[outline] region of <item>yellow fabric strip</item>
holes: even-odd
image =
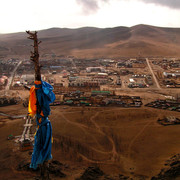
[[[37,110],[36,103],[36,97],[35,90],[35,86],[32,86],[30,90],[30,94],[28,107],[28,111],[32,117],[33,116],[35,115]]]

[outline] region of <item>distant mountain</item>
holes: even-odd
[[[180,56],[180,28],[165,28],[146,25],[135,25],[137,26],[129,27],[100,28],[90,27],[86,27],[74,29],[62,28],[54,28],[43,30],[38,31],[38,38],[43,42],[40,46],[40,55],[42,56],[46,54],[66,55],[71,55],[77,57],[94,58],[109,57],[136,56],[140,55],[143,56]],[[28,56],[30,53],[32,41],[28,40],[26,32],[19,32],[21,33],[4,34],[0,34],[0,56]]]

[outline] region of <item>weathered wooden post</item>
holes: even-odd
[[[41,42],[40,40],[38,43],[37,33],[36,31],[33,33],[29,31],[25,31],[27,32],[27,34],[31,35],[27,38],[33,40],[34,42],[34,47],[33,45],[34,49],[34,52],[31,51],[31,55],[30,59],[34,62],[35,70],[35,80],[40,81],[41,81],[40,65],[39,64],[39,55],[38,46]]]
[[[48,117],[49,113],[45,114],[43,112],[42,103],[44,102],[39,102],[38,100],[39,98],[38,89],[42,88],[43,84],[42,80],[41,79],[41,74],[40,70],[39,57],[38,46],[41,42],[42,41],[39,42],[37,37],[37,33],[36,31],[33,33],[29,31],[26,31],[29,35],[28,39],[30,39],[34,41],[34,46],[33,44],[34,50],[34,52],[31,51],[31,54],[30,59],[34,62],[35,74],[35,81],[37,84],[35,85],[39,85],[42,87],[38,88],[35,88],[36,104],[35,103],[36,109],[36,120],[38,127],[38,131],[41,127],[41,129],[39,132],[37,131],[35,139],[35,146],[36,146],[33,151],[34,155],[32,158],[33,164],[31,161],[32,167],[32,168],[36,168],[39,163],[40,169],[40,171],[41,179],[46,180],[50,179],[49,178],[48,165],[47,159],[48,161],[51,157],[51,147],[52,129],[50,121],[49,122]],[[51,132],[49,134],[48,140],[50,145],[47,147],[47,151],[46,153],[42,152],[41,151],[44,151],[45,141],[43,145],[42,141],[42,139],[46,139],[47,137],[47,131]],[[47,157],[41,157],[40,161],[37,156],[43,156],[44,153]],[[46,106],[49,105],[50,102],[46,102]],[[41,143],[42,149],[42,150],[41,149],[39,145],[41,142],[42,144]],[[45,127],[46,130],[42,129]],[[48,128],[46,127],[44,126],[48,126]],[[50,108],[49,111],[50,113]],[[42,132],[44,131],[45,133]],[[48,157],[47,155],[48,153]]]

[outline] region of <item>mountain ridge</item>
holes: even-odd
[[[173,28],[159,27],[141,24],[130,27],[120,26],[109,28],[85,27],[78,28],[74,29],[64,28],[52,28],[38,31],[38,37],[42,42],[40,50],[40,55],[52,53],[58,55],[62,55],[66,56],[71,55],[80,58],[96,58],[109,57],[113,58],[125,56],[137,56],[139,53],[143,56],[180,56],[180,28]],[[27,33],[20,32],[18,33],[4,34],[0,34],[0,54],[6,56],[12,55],[23,56],[29,55],[30,46],[32,42],[27,39]]]

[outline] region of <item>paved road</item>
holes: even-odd
[[[19,61],[19,62],[12,72],[10,78],[9,76],[8,82],[6,86],[5,90],[9,90],[11,85],[14,78],[15,73],[18,68],[22,62],[23,61]]]
[[[148,58],[146,58],[146,61],[150,71],[153,77],[155,82],[158,89],[162,89],[161,88],[157,79],[150,65]]]

